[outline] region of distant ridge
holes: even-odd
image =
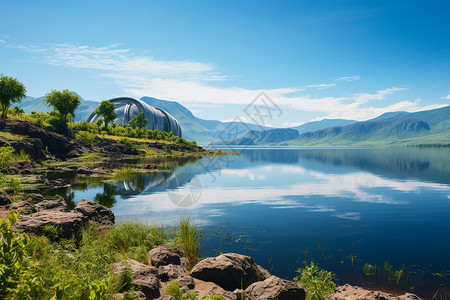
[[[308,146],[312,145],[331,146],[358,145],[388,145],[415,144],[425,142],[437,143],[450,141],[450,105],[442,108],[412,113],[403,112],[387,113],[368,121],[359,122],[345,126],[339,126],[303,133],[296,139],[288,142],[289,145],[299,145]]]
[[[423,143],[437,143],[450,142],[450,106],[432,110],[410,113],[402,111],[385,113],[371,120],[359,122],[354,120],[336,119],[327,119],[305,123],[299,126],[278,129],[240,122],[223,122],[216,120],[207,120],[196,117],[191,111],[179,103],[174,101],[162,100],[150,97],[144,97],[140,99],[153,106],[167,111],[178,120],[183,130],[183,136],[189,140],[195,140],[203,145],[211,143],[220,144],[227,143],[236,145],[250,143],[257,145],[270,145],[268,144],[295,146],[314,146],[403,145]],[[27,97],[18,105],[27,113],[35,112],[49,112],[50,108],[44,105],[45,96],[37,98]],[[99,105],[98,101],[85,100],[79,96],[82,101],[75,113],[75,121],[85,121],[91,113]],[[236,134],[231,136],[227,132],[231,127]]]

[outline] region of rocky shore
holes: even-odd
[[[306,290],[293,281],[283,279],[273,275],[259,265],[249,256],[233,253],[228,253],[213,257],[204,258],[188,272],[187,265],[187,259],[179,255],[163,244],[147,252],[149,264],[145,264],[131,259],[112,264],[112,271],[119,276],[125,268],[131,269],[133,283],[138,291],[134,293],[137,298],[167,300],[176,298],[165,293],[169,283],[177,282],[183,292],[192,291],[198,293],[199,298],[210,295],[219,295],[228,300],[246,299],[251,300],[279,300],[284,299],[289,300],[306,299]],[[0,194],[0,210],[3,219],[11,209],[17,211],[21,214],[14,228],[33,235],[47,235],[46,228],[53,228],[57,229],[50,238],[56,240],[73,238],[78,241],[81,237],[81,229],[90,222],[96,222],[103,228],[113,226],[115,221],[114,214],[108,208],[86,199],[80,201],[72,211],[63,200],[44,200],[42,196],[38,194],[30,196],[28,200],[13,203],[6,194]],[[403,300],[420,298],[413,294],[398,296],[377,291],[371,291],[358,287],[345,285],[337,288],[336,292],[328,296],[329,300],[352,299],[393,299]],[[124,299],[125,294],[115,294],[113,299]]]

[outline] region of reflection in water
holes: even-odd
[[[101,193],[96,194],[94,198],[94,201],[104,206],[109,208],[113,207],[116,202],[115,196],[117,195],[117,191],[116,193],[117,187],[110,183],[105,183],[103,187],[103,192]]]
[[[355,279],[346,278],[349,254],[357,253],[359,262],[367,262],[381,264],[388,258],[395,266],[419,264],[426,265],[435,273],[450,268],[450,262],[447,257],[450,252],[450,240],[445,238],[450,230],[450,149],[309,149],[248,149],[240,156],[230,156],[227,164],[214,163],[212,168],[204,168],[210,164],[211,158],[203,158],[197,161],[185,161],[177,166],[173,161],[168,171],[133,175],[123,180],[106,183],[96,181],[83,185],[73,184],[74,202],[86,197],[110,205],[118,221],[130,218],[138,218],[148,222],[167,223],[177,222],[181,216],[189,216],[204,229],[227,226],[232,235],[242,231],[240,227],[251,228],[262,233],[257,242],[249,237],[227,242],[227,246],[233,251],[244,253],[248,251],[261,265],[272,255],[275,275],[292,277],[296,262],[306,249],[316,248],[318,243],[334,258],[326,260],[325,266],[339,275],[338,280],[350,281]],[[213,237],[206,241],[204,251],[206,255],[216,253],[224,241]],[[189,205],[180,205],[179,199],[185,199],[189,195],[199,195],[198,201],[189,200]],[[179,195],[175,199],[169,195]]]

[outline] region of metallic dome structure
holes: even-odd
[[[182,133],[181,126],[175,118],[167,112],[161,109],[152,106],[140,100],[129,97],[120,97],[107,100],[116,105],[115,106],[115,110],[117,117],[114,123],[121,124],[129,124],[129,122],[133,117],[143,111],[145,117],[148,121],[147,129],[156,130],[168,132],[172,132],[175,136],[182,137]],[[94,123],[100,117],[94,112],[88,117],[87,122]]]

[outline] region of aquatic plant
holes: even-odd
[[[320,269],[313,261],[309,266],[305,266],[304,268],[300,268],[296,271],[298,274],[294,279],[294,281],[301,284],[305,288],[306,292],[306,300],[319,300],[324,299],[331,293],[335,292],[336,287],[333,281],[334,273]]]

